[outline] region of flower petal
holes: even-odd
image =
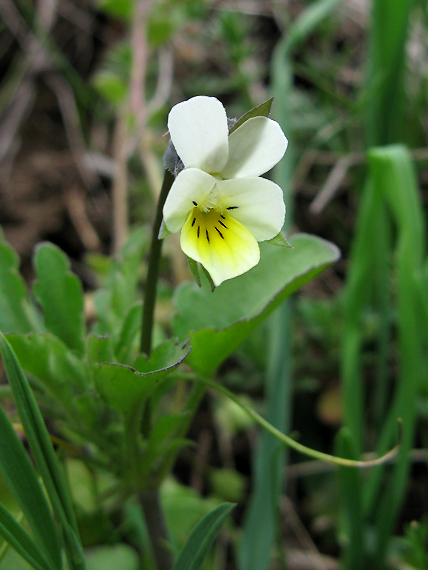
[[[190,214],[181,232],[180,244],[185,254],[202,264],[210,274],[215,285],[218,286],[224,281],[245,273],[259,262],[260,254],[258,245],[252,234],[241,224],[227,214],[223,215],[215,210],[205,213],[195,208]]]
[[[276,236],[283,227],[285,216],[285,207],[283,193],[280,187],[270,180],[258,177],[251,178],[239,178],[217,182],[216,190],[219,202],[226,211],[250,231],[258,241],[268,240]]]
[[[273,120],[263,117],[255,117],[248,120],[240,127],[229,136],[229,156],[228,161],[221,175],[226,179],[259,176],[270,170],[273,166],[277,164],[284,154],[287,148],[288,142],[279,124]]]
[[[195,167],[210,173],[217,173],[222,171],[228,160],[228,129],[226,112],[220,101],[213,97],[197,96],[174,106],[168,116],[168,127],[172,141],[179,156],[186,167]]]
[[[195,168],[189,168],[180,172],[174,182],[167,197],[163,210],[165,224],[170,232],[177,232],[181,229],[194,205],[202,203],[207,197],[217,181],[215,178],[203,171]]]

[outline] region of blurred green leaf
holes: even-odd
[[[260,243],[261,259],[258,265],[247,273],[224,283],[212,293],[205,285],[200,290],[187,283],[180,288],[175,300],[178,314],[174,320],[174,332],[180,338],[191,337],[192,350],[186,362],[199,373],[210,377],[217,368],[285,298],[314,277],[339,258],[339,250],[333,244],[312,236],[300,234],[290,240],[294,249],[276,248]]]
[[[217,507],[203,518],[192,532],[174,564],[173,570],[199,570],[220,529],[225,520],[236,505],[225,503]]]
[[[0,226],[0,330],[4,332],[18,332],[27,333],[40,328],[35,310],[31,305],[27,296],[25,284],[18,271],[19,265],[19,260],[17,255],[13,249],[3,238],[3,232]]]
[[[89,550],[87,554],[87,570],[139,570],[139,557],[134,549],[124,544],[118,544],[111,546],[102,546]]]
[[[97,2],[99,10],[100,10],[111,16],[113,16],[125,20],[130,20],[133,14],[134,8],[134,0],[98,0]]]
[[[37,280],[34,284],[33,289],[36,297],[44,310],[45,324],[49,331],[58,337],[71,349],[81,356],[84,352],[84,336],[85,332],[84,313],[84,303],[82,286],[80,280],[71,272],[68,257],[55,245],[48,243],[43,243],[36,248],[35,265]]]
[[[124,103],[128,94],[128,87],[124,78],[116,74],[112,71],[105,70],[97,73],[94,78],[93,81],[94,86],[101,95],[103,97],[111,104],[117,108]]]

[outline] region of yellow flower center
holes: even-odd
[[[219,238],[224,239],[228,229],[225,216],[215,208],[204,211],[199,205],[198,207],[194,207],[191,213],[192,222],[191,223],[192,233],[195,233],[197,239],[204,239],[209,243],[214,238]]]

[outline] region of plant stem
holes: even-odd
[[[171,570],[173,563],[172,556],[168,546],[169,542],[167,530],[159,495],[158,489],[143,492],[138,496],[143,510],[148,532],[152,546],[154,558],[156,563],[157,570]]]
[[[150,355],[152,346],[152,336],[158,276],[162,244],[162,240],[159,239],[159,233],[163,217],[163,207],[167,196],[174,180],[173,174],[166,170],[162,187],[158,202],[156,216],[152,231],[152,237],[150,251],[143,310],[141,341],[141,352]]]

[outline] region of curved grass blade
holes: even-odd
[[[52,567],[50,566],[36,544],[28,534],[21,526],[4,506],[0,502],[0,534],[6,542],[36,570],[51,570]]]
[[[198,570],[201,566],[205,557],[212,545],[223,523],[234,507],[236,506],[228,503],[224,503],[215,508],[202,519],[192,532],[181,551],[175,564],[172,570]]]

